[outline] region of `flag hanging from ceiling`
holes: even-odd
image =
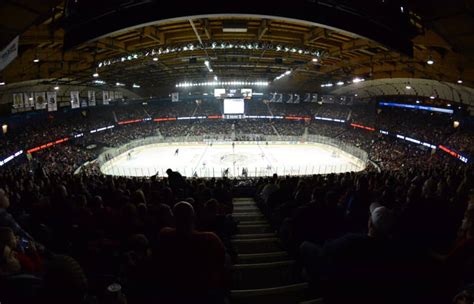
[[[75,109],[80,107],[79,92],[80,91],[72,91],[70,92],[71,102],[71,108],[74,109]]]
[[[34,93],[35,99],[35,109],[37,110],[41,110],[46,109],[47,105],[46,97],[46,93],[44,92],[36,92]]]
[[[48,110],[49,112],[53,111],[57,111],[57,92],[55,91],[51,92],[47,92]]]
[[[96,106],[96,104],[95,91],[88,91],[88,98],[89,106]]]

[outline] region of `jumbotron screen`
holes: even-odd
[[[244,107],[245,109],[244,103],[244,99],[240,98],[239,99],[235,98],[231,98],[233,99],[224,99],[224,114],[244,114]]]

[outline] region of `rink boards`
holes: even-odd
[[[169,168],[186,176],[211,177],[220,177],[224,175],[231,177],[241,176],[247,172],[248,177],[269,176],[275,173],[282,175],[304,175],[337,173],[363,170],[367,166],[364,161],[331,145],[318,143],[282,142],[252,142],[235,142],[234,149],[231,142],[217,142],[211,143],[197,142],[155,143],[134,148],[124,152],[103,164],[100,169],[104,174],[122,176],[151,176],[157,174],[161,176],[166,176],[165,171]],[[176,155],[176,149],[180,152]]]

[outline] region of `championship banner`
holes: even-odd
[[[78,108],[80,107],[79,92],[80,91],[72,91],[70,92],[71,100],[71,108],[73,109]]]
[[[312,94],[312,98],[310,102],[313,102],[314,103],[318,101],[318,94]]]
[[[13,108],[15,109],[24,108],[23,93],[15,93],[17,94],[13,94]]]
[[[109,105],[109,100],[110,102],[109,95],[109,91],[103,91],[103,105]]]
[[[311,96],[311,94],[310,93],[306,93],[304,98],[303,102],[310,102]]]
[[[172,98],[172,102],[179,102],[179,92],[172,92],[171,96]]]
[[[293,103],[293,94],[288,94],[289,96],[287,101],[285,102],[288,103]]]
[[[34,94],[32,93],[24,93],[24,100],[23,98],[24,103],[24,107],[27,108],[33,108],[35,104],[34,99]]]
[[[47,105],[46,97],[46,93],[44,92],[36,92],[34,93],[35,99],[35,109],[37,110],[41,110],[46,109]]]
[[[293,103],[299,104],[300,102],[300,95],[298,94],[294,94],[294,98]]]
[[[277,96],[275,102],[280,103],[284,102],[283,101],[283,94],[277,94]]]
[[[57,92],[55,91],[53,92],[47,92],[48,110],[49,112],[53,111],[57,111]]]
[[[115,94],[115,100],[121,100],[122,98],[122,93],[118,91],[116,91]]]
[[[113,91],[109,91],[109,99],[110,101],[114,101],[115,99],[115,92]]]
[[[89,106],[96,106],[95,91],[88,91],[88,98]]]
[[[18,46],[19,36],[18,36],[12,40],[0,53],[0,71],[2,70],[15,59],[18,55]]]
[[[88,104],[87,99],[83,98],[84,99],[80,99],[81,103],[81,107],[83,108],[88,107]]]

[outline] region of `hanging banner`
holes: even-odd
[[[310,93],[306,93],[304,98],[303,101],[304,102],[310,102],[311,100],[311,95]]]
[[[17,93],[13,94],[13,108],[16,109],[24,108],[23,93]]]
[[[179,92],[172,92],[171,96],[172,102],[179,102]]]
[[[109,91],[109,101],[114,101],[115,99],[115,92],[113,91]]]
[[[288,103],[293,103],[293,94],[288,94],[289,96],[287,101],[285,102]]]
[[[122,93],[118,91],[116,91],[115,94],[115,100],[121,100],[122,98]]]
[[[46,109],[47,105],[46,97],[46,93],[44,92],[36,92],[34,93],[35,99],[35,109],[37,110],[41,110]]]
[[[23,98],[24,103],[24,107],[27,108],[33,108],[35,104],[34,99],[34,94],[32,93],[24,93],[24,100]]]
[[[293,102],[298,104],[299,102],[300,104],[300,95],[298,94],[294,94],[294,98]]]
[[[277,96],[275,102],[280,103],[284,102],[283,101],[283,94],[277,94]]]
[[[109,91],[103,91],[103,105],[109,105],[109,100],[110,102],[109,95]]]
[[[96,106],[95,91],[88,91],[88,98],[89,106]]]
[[[315,102],[314,103],[318,101],[318,94],[312,94],[312,97],[311,102]]]
[[[73,109],[78,108],[80,107],[79,92],[80,91],[72,91],[70,92],[71,102],[71,108]]]
[[[0,71],[2,70],[14,60],[18,55],[18,46],[19,36],[18,36],[12,40],[0,53]]]
[[[81,107],[83,108],[88,107],[88,102],[86,98],[82,98],[81,100],[80,98],[81,103]]]
[[[55,91],[51,92],[47,92],[48,110],[49,111],[57,111],[57,92]]]

